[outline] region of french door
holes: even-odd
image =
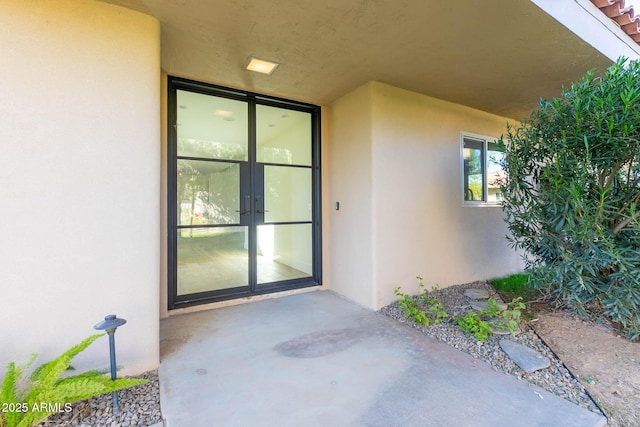
[[[169,309],[178,307],[302,287],[319,285],[321,281],[319,130],[319,107],[204,84],[170,76],[168,98],[168,139]]]

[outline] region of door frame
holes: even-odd
[[[167,109],[167,260],[168,273],[167,288],[169,310],[208,303],[314,286],[322,286],[321,170],[320,166],[321,152],[321,110],[319,106],[225,87],[172,76],[168,76]],[[247,102],[249,109],[248,138],[249,150],[255,152],[255,131],[256,126],[255,113],[257,104],[311,113],[312,167],[312,277],[282,281],[256,286],[254,269],[256,253],[255,244],[248,245],[253,248],[249,253],[250,260],[248,268],[249,284],[248,290],[240,290],[233,288],[182,295],[177,295],[177,158],[177,90],[183,90],[197,93]],[[255,185],[255,166],[258,162],[249,157],[250,185]],[[252,228],[257,228],[254,222],[249,226],[250,234],[255,232]],[[256,235],[249,238],[256,239]]]

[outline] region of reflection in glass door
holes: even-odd
[[[169,86],[169,292],[169,308],[320,284],[319,169],[318,131],[319,115],[317,107],[271,99],[170,77]]]

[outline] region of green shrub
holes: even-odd
[[[639,339],[640,333],[640,66],[638,62],[621,59],[611,66],[603,76],[597,77],[591,72],[562,92],[562,96],[549,101],[541,100],[538,107],[520,127],[508,127],[506,136],[500,141],[505,149],[504,167],[508,177],[501,187],[504,198],[503,206],[510,232],[512,245],[525,253],[525,260],[531,283],[538,287],[546,287],[581,315],[603,315],[620,324],[629,339]]]
[[[60,410],[68,408],[70,403],[99,395],[145,383],[145,379],[119,379],[112,381],[105,373],[98,371],[90,371],[78,375],[63,377],[63,375],[70,367],[71,360],[103,334],[95,334],[85,339],[79,344],[74,346],[55,359],[36,368],[29,376],[25,377],[29,368],[36,358],[34,353],[28,363],[22,366],[18,366],[13,362],[8,364],[0,389],[0,427],[26,427],[35,425],[45,418]]]

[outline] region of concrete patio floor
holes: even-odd
[[[604,418],[516,378],[493,371],[487,364],[423,335],[412,329],[328,291],[318,291],[171,317],[161,322],[161,364],[159,368],[162,410],[167,427],[228,426],[533,426],[602,426],[607,422]]]

